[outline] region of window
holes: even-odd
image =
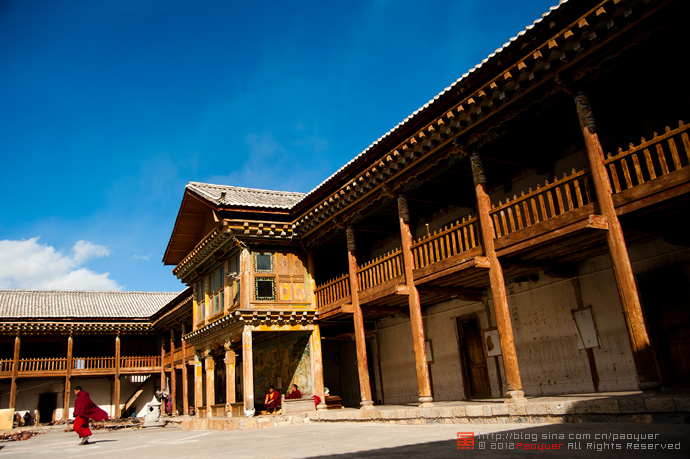
[[[222,267],[212,272],[210,278],[210,303],[211,309],[209,314],[213,316],[220,313],[224,310],[224,283],[225,271]]]
[[[273,273],[274,269],[273,254],[269,253],[254,253],[254,272],[261,273]]]
[[[205,296],[204,281],[202,280],[194,284],[194,296],[196,304],[196,322],[199,323],[205,321]]]
[[[255,300],[260,301],[273,301],[276,299],[275,280],[273,277],[255,277]]]

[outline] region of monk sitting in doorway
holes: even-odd
[[[279,393],[275,390],[273,386],[269,386],[269,389],[264,401],[265,409],[275,414],[280,407],[280,397]]]
[[[292,384],[285,398],[288,399],[298,399],[302,397],[302,395],[298,388],[297,384]]]

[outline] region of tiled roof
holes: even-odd
[[[191,182],[187,185],[187,189],[195,192],[209,201],[220,206],[234,206],[253,207],[276,208],[290,209],[296,203],[302,199],[305,195],[304,193],[267,190],[239,187],[224,185],[209,184],[197,182]]]
[[[178,296],[180,292],[134,292],[112,291],[58,291],[36,290],[0,290],[0,319],[34,318],[39,319],[98,318],[148,318]]]
[[[524,30],[519,32],[516,36],[511,38],[501,47],[497,49],[486,58],[443,90],[433,98],[402,121],[345,164],[313,189],[304,195],[305,198],[313,194],[340,174],[345,169],[378,145],[382,141],[396,132],[431,107],[441,98],[466,79],[473,73],[480,69],[489,62],[499,59],[499,55],[512,45],[518,41],[537,25],[570,0],[560,0],[558,5],[551,7],[549,11],[543,14]]]

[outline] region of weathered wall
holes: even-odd
[[[524,282],[508,283],[507,289],[518,359],[524,391],[528,395],[541,395],[590,392],[594,389],[587,351],[578,349],[577,331],[571,311],[591,306],[601,346],[592,350],[600,391],[637,390],[637,380],[631,349],[609,258],[607,254],[579,264],[577,277],[570,279],[549,278],[542,274]],[[429,365],[435,401],[464,399],[461,362],[455,318],[475,312],[482,329],[495,326],[492,301],[487,312],[483,303],[467,303],[455,300],[424,308],[425,338],[431,341],[434,361]],[[417,401],[417,388],[409,318],[391,317],[379,321],[377,338],[380,357],[381,379],[385,404],[413,403]],[[657,240],[629,249],[634,273],[639,274],[667,265],[690,262],[690,249],[670,245]],[[488,358],[487,365],[492,393],[496,397],[500,393],[497,369],[503,376],[502,359]],[[505,381],[502,375],[500,383],[505,391]]]
[[[254,344],[253,348],[254,366],[254,380],[255,400],[262,402],[270,384],[282,393],[286,393],[291,384],[297,384],[302,394],[307,395],[313,394],[313,376],[311,371],[309,337],[311,332],[294,332],[283,334]],[[278,387],[278,377],[282,378],[282,387]]]

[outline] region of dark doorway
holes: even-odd
[[[55,411],[57,407],[57,393],[40,393],[38,403],[39,418],[38,423],[48,423],[53,421],[53,416]]]
[[[456,319],[458,331],[460,354],[462,365],[465,394],[466,398],[486,398],[491,396],[486,360],[483,349],[483,342],[478,320],[476,316],[463,316]]]
[[[687,295],[686,289],[690,275],[690,265],[675,265],[638,275],[638,283],[653,346],[656,352],[660,365],[665,386],[690,386],[690,335],[688,331],[690,327],[690,299]]]

